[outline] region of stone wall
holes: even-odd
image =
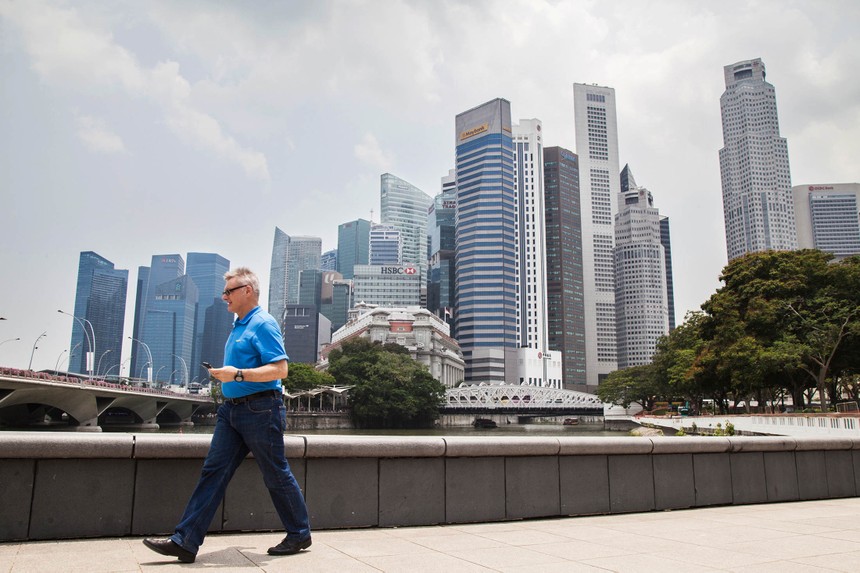
[[[312,527],[319,529],[408,526],[631,512],[856,496],[860,490],[860,439],[749,437],[433,437],[285,436],[286,452],[309,505]],[[0,541],[164,534],[171,533],[197,480],[210,437],[185,435],[1,432],[0,441]],[[281,528],[253,458],[247,459],[235,475],[210,531],[277,530]]]

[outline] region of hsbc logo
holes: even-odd
[[[384,266],[380,268],[380,274],[387,275],[413,275],[417,272],[417,268],[412,267]]]

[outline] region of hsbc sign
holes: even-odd
[[[413,267],[389,266],[381,266],[380,269],[380,274],[387,275],[413,275],[417,273],[417,269]]]

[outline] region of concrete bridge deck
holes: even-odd
[[[194,564],[183,564],[147,550],[138,537],[32,542],[0,543],[0,572],[27,573],[70,571],[89,573],[204,570],[210,572],[244,571],[251,572],[438,572],[658,572],[851,572],[860,570],[860,498],[755,505],[714,507],[676,511],[424,527],[359,529],[315,532],[313,547],[297,556],[269,557],[265,549],[282,539],[279,533],[250,533],[209,535]]]

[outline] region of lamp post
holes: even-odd
[[[82,342],[78,342],[74,347],[73,346],[69,354],[67,365],[67,369],[71,367],[71,360],[75,355],[77,348],[81,346]]]
[[[46,336],[46,331],[44,332],[38,336],[34,343],[33,348],[31,352],[31,356],[30,361],[28,366],[28,370],[32,370],[32,364],[35,351],[37,347],[38,342],[41,338]]]
[[[66,312],[60,309],[57,312],[71,317],[78,321],[83,330],[87,340],[89,350],[86,361],[88,373],[91,379],[93,376],[93,363],[95,359],[96,345],[95,335],[93,326],[91,322],[85,318],[81,318]],[[86,325],[89,325],[92,336],[87,332]]]
[[[4,340],[1,343],[0,341],[0,346],[1,346],[6,343],[12,341],[19,341],[22,339],[19,337],[15,337],[17,338],[11,338]]]
[[[147,353],[148,359],[147,382],[152,383],[152,369],[153,365],[152,356],[149,346],[145,343],[130,336],[128,338],[134,342],[136,342],[143,346]]]
[[[180,356],[175,354],[171,354],[180,360],[183,366],[184,372],[185,377],[184,378],[185,385],[187,388],[189,381],[189,374],[187,364],[185,360]]]
[[[59,369],[59,364],[62,357],[67,351],[66,349],[63,349],[59,355],[57,361],[55,365],[55,372],[59,372],[58,367]]]
[[[155,381],[161,385],[162,388],[163,386],[163,384],[159,382],[159,377],[161,370],[165,368],[166,366],[167,365],[162,365],[157,371],[155,375]]]
[[[101,362],[104,357],[107,353],[111,352],[111,349],[106,349],[102,354],[99,359],[96,370],[96,376],[98,376],[99,375]]]

